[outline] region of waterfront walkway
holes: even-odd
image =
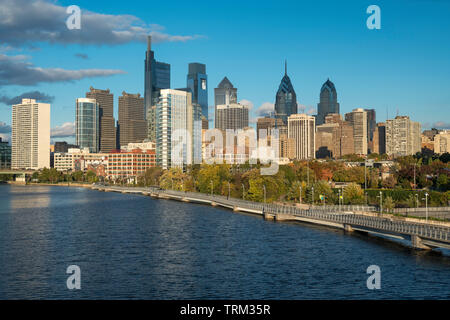
[[[157,198],[178,200],[179,201],[201,203],[228,208],[237,212],[244,212],[261,215],[267,220],[278,221],[299,221],[343,229],[347,232],[357,231],[411,241],[411,247],[419,249],[445,248],[450,249],[450,228],[447,224],[435,222],[411,221],[412,219],[399,219],[391,217],[379,216],[375,213],[376,208],[368,206],[315,206],[309,209],[305,209],[277,204],[268,204],[215,195],[161,189],[152,187],[148,188],[126,187],[94,185],[92,189],[102,191],[140,194]]]

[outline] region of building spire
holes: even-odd
[[[285,75],[287,75],[287,61],[285,58]]]
[[[148,35],[147,40],[147,51],[151,51],[151,35]]]

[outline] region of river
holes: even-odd
[[[0,299],[450,299],[450,259],[449,255],[416,251],[391,242],[356,233],[349,235],[340,230],[299,223],[277,223],[265,221],[259,216],[247,215],[204,205],[154,199],[139,195],[108,193],[73,187],[0,185]],[[69,276],[65,271],[69,265],[78,265],[81,271],[81,290],[69,290],[65,282]],[[380,267],[381,290],[369,290],[366,283],[368,276],[366,269],[373,264]]]

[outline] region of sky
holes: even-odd
[[[10,139],[11,105],[23,97],[34,97],[39,101],[51,103],[52,141],[74,141],[75,99],[84,96],[91,86],[102,89],[109,88],[114,94],[115,120],[118,116],[118,98],[123,91],[143,94],[146,35],[151,33],[154,39],[153,48],[157,60],[171,64],[171,88],[185,87],[188,63],[197,62],[206,64],[208,77],[209,105],[214,104],[214,89],[226,75],[238,90],[238,100],[251,107],[250,118],[252,123],[273,106],[277,89],[284,74],[284,64],[287,59],[287,69],[297,95],[299,112],[316,113],[321,85],[329,78],[335,84],[342,114],[359,107],[376,109],[378,123],[398,115],[409,115],[412,120],[422,122],[422,128],[450,128],[450,91],[447,86],[450,73],[450,0],[332,1],[260,1],[248,0],[146,1],[24,0],[0,0],[0,138]],[[69,14],[65,12],[69,5],[77,5],[81,10],[81,30],[69,30],[65,24]],[[381,29],[368,29],[366,22],[370,15],[365,11],[372,4],[378,5],[381,13]]]

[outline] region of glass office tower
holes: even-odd
[[[170,88],[170,64],[156,61],[154,57],[154,53],[151,49],[151,36],[148,36],[148,47],[146,52],[145,65],[144,100],[145,113],[148,124],[148,139],[151,141],[155,141],[156,137],[156,131],[155,116],[156,104],[158,103],[161,89],[166,89]]]
[[[297,105],[296,94],[290,79],[287,73],[287,64],[285,64],[285,74],[281,81],[280,85],[276,95],[275,110],[275,118],[279,118],[282,119],[284,124],[287,125],[287,120],[289,116],[293,114],[297,114]]]
[[[192,103],[200,105],[202,115],[208,120],[208,99],[207,82],[206,65],[199,63],[190,63],[189,65],[187,79],[187,88],[189,88],[192,94]]]
[[[89,152],[95,153],[99,152],[100,129],[99,112],[99,105],[95,99],[83,98],[78,98],[76,101],[76,143],[81,149],[85,148],[89,148]]]
[[[340,107],[337,101],[337,93],[334,84],[328,79],[323,85],[320,92],[320,102],[318,105],[318,112],[316,125],[320,125],[325,123],[325,117],[329,114],[340,114]]]

